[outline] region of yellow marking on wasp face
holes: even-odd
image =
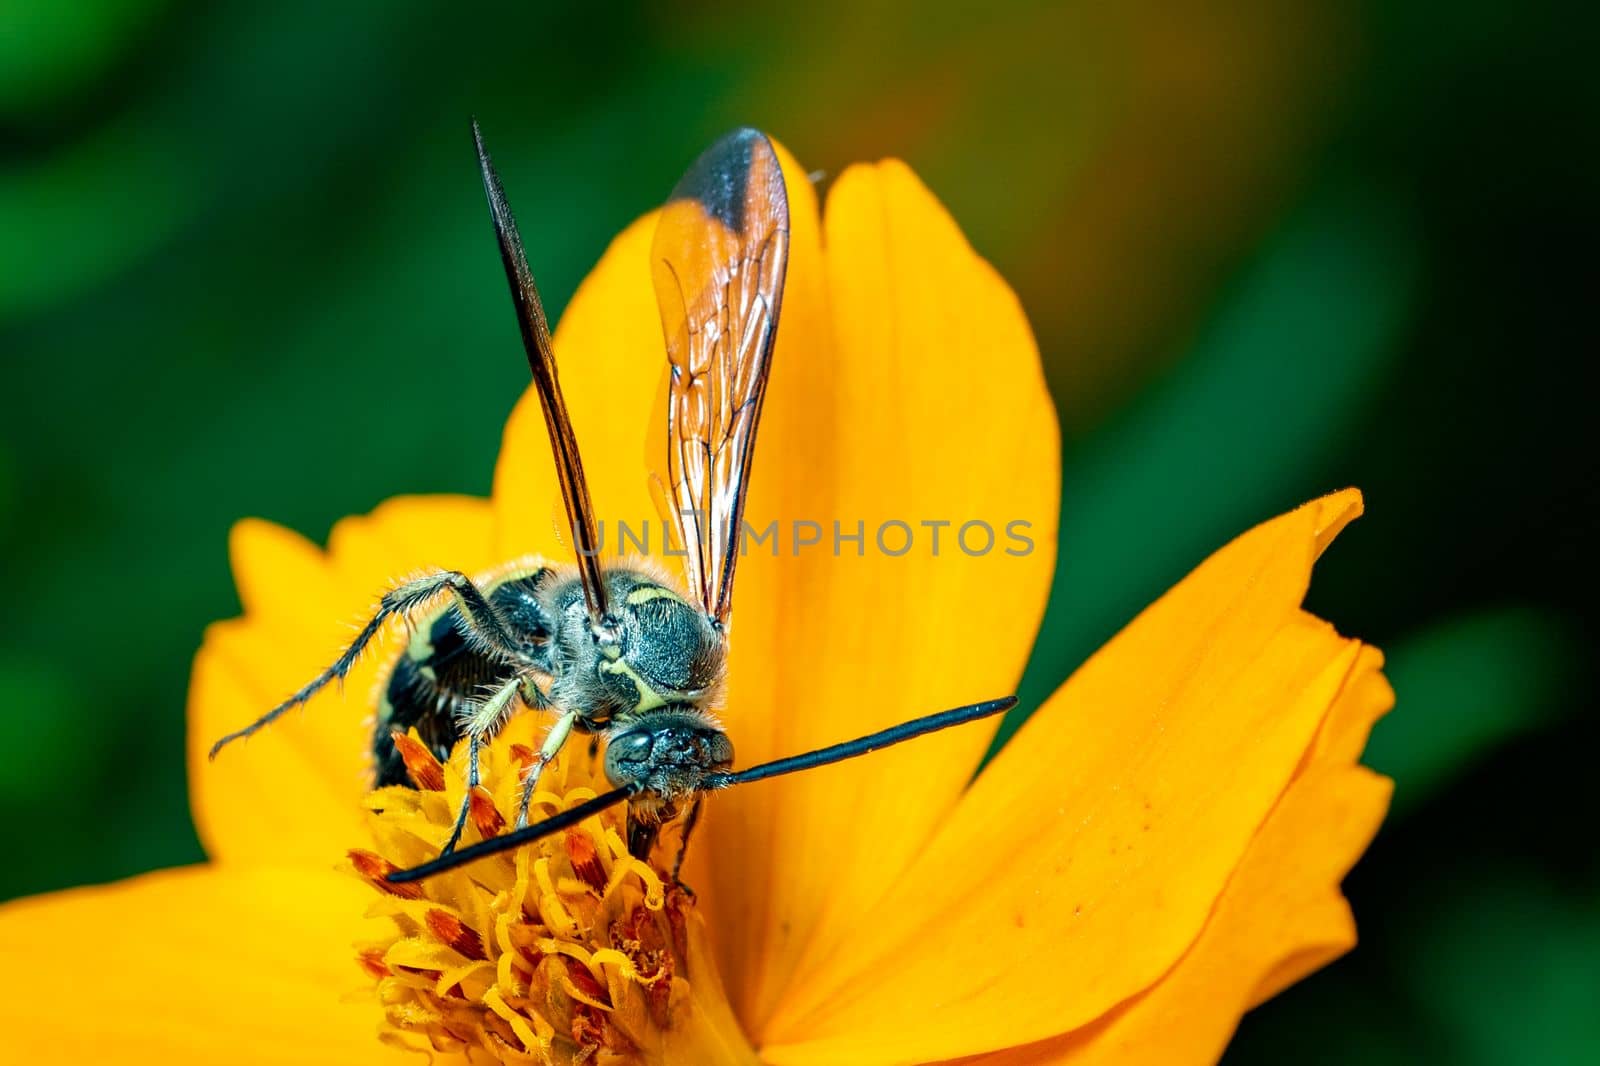
[[[630,606],[638,606],[659,599],[668,599],[681,604],[685,602],[681,597],[671,590],[665,587],[656,585],[646,585],[638,588],[629,593],[625,600],[626,604]]]
[[[602,672],[622,675],[633,681],[639,694],[635,705],[629,713],[639,713],[663,706],[668,702],[665,698],[639,676],[637,672],[624,660],[619,659],[613,662],[602,663],[599,668]]]

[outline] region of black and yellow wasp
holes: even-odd
[[[789,244],[788,199],[778,155],[763,133],[743,128],[721,138],[696,161],[674,190],[658,223],[652,249],[652,271],[668,355],[666,502],[683,549],[689,595],[649,570],[600,558],[595,515],[559,381],[547,322],[504,191],[474,122],[473,131],[482,178],[532,374],[547,425],[576,555],[574,563],[535,560],[507,565],[486,578],[442,569],[405,582],[382,595],[377,611],[333,664],[258,720],[216,741],[210,754],[259,730],[346,674],[389,619],[400,615],[413,625],[412,638],[386,674],[373,744],[377,785],[409,784],[392,735],[413,728],[442,760],[465,740],[468,790],[440,858],[390,879],[414,879],[550,834],[620,802],[629,802],[629,850],[647,859],[662,821],[684,814],[681,856],[705,792],[848,758],[922,734],[1004,711],[1016,702],[1008,698],[945,711],[821,750],[734,772],[732,742],[709,711],[721,697],[735,569],[756,439],[782,303]],[[479,775],[480,750],[510,716],[524,707],[550,715],[554,722],[523,781],[516,827],[509,833],[457,850]],[[604,771],[614,790],[528,827],[528,808],[541,773],[576,731],[604,738]]]

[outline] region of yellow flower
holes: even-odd
[[[1378,827],[1390,785],[1356,763],[1372,721],[1392,704],[1378,653],[1301,610],[1314,560],[1362,505],[1353,489],[1317,500],[1246,533],[1199,566],[1075,673],[974,781],[991,729],[965,726],[844,764],[713,795],[684,873],[693,901],[609,842],[617,814],[401,893],[373,891],[384,865],[421,859],[462,789],[456,768],[412,764],[430,788],[366,794],[373,685],[399,644],[394,631],[346,684],[210,765],[204,749],[318,672],[383,586],[423,566],[484,570],[527,552],[565,559],[552,519],[559,496],[535,399],[525,396],[508,425],[492,498],[404,497],[336,525],[326,551],[264,521],[241,522],[230,544],[245,616],[212,626],[195,664],[189,708],[192,806],[210,863],[14,903],[0,911],[7,1055],[16,1061],[401,1062],[400,1043],[516,1060],[820,1063],[1214,1061],[1244,1011],[1350,948],[1355,930],[1338,883]],[[919,714],[1012,691],[1032,646],[1053,567],[1059,483],[1057,426],[1027,323],[1012,294],[910,171],[896,161],[844,171],[820,212],[811,186],[787,158],[793,229],[789,277],[748,518],[821,523],[823,550],[754,551],[740,563],[724,720],[744,766],[848,738]],[[597,506],[613,521],[654,515],[640,457],[665,437],[653,416],[663,354],[648,270],[649,218],[624,231],[571,302],[556,343]],[[471,832],[495,831],[530,723],[526,714],[488,752],[488,793]],[[966,554],[953,539],[963,520],[1026,521],[1032,552]],[[871,542],[879,526],[948,519],[941,548],[891,556]],[[580,739],[547,778],[543,809],[577,801],[591,771]],[[868,540],[832,551],[833,521]]]

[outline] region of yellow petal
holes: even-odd
[[[1143,614],[1070,679],[986,770],[882,905],[863,917],[858,935],[806,975],[762,1037],[763,1054],[771,1062],[938,1060],[1036,1041],[1086,1024],[1153,984],[1190,948],[1257,831],[1311,749],[1319,729],[1364,660],[1361,646],[1300,609],[1314,559],[1333,532],[1360,511],[1359,494],[1351,491],[1324,498],[1248,532],[1220,551]]]
[[[0,908],[0,953],[8,962],[0,1012],[9,1062],[120,1063],[338,1064],[408,1061],[375,1040],[380,1013],[354,960],[352,942],[363,934],[360,914],[371,892],[352,878],[338,874],[262,868],[235,870],[201,866],[155,873],[111,886],[80,889],[19,901]]]
[[[846,171],[829,197],[826,256],[814,191],[798,165],[780,149],[791,201],[791,251],[779,334],[746,517],[757,531],[777,521],[780,540],[753,547],[740,562],[725,720],[743,765],[845,739],[915,715],[1012,691],[1033,640],[1053,565],[1059,477],[1056,422],[1026,320],[1006,284],[972,251],[947,213],[901,163]],[[823,951],[849,928],[847,916],[876,900],[959,794],[992,731],[973,726],[850,766],[737,790],[713,800],[687,872],[721,929],[720,962],[747,1026],[769,1010],[807,946]],[[624,231],[579,290],[555,334],[563,385],[610,550],[619,518],[636,528],[655,515],[639,455],[665,456],[665,430],[655,405],[666,363],[649,271],[653,215]],[[554,538],[560,497],[537,398],[525,395],[508,425],[494,491],[500,551],[572,555]],[[968,556],[955,541],[959,525],[973,519],[991,524],[996,545],[981,557]],[[904,556],[887,556],[874,541],[885,521],[907,522],[918,541]],[[824,542],[795,550],[795,522],[818,522]],[[864,530],[863,558],[850,541],[833,554],[834,520],[844,535]],[[924,521],[948,521],[935,559]],[[982,549],[982,529],[973,528],[967,546]],[[983,626],[959,624],[971,612],[982,612]],[[887,545],[899,551],[899,530],[888,528]]]
[[[748,518],[757,529],[778,522],[779,556],[753,549],[740,563],[727,721],[743,764],[808,750],[940,709],[1013,692],[1033,642],[1053,569],[1060,474],[1057,423],[1026,318],[1005,282],[974,252],[944,208],[901,162],[889,161],[844,171],[828,195],[820,280],[813,245],[797,235]],[[719,942],[724,970],[745,1024],[757,1033],[804,959],[829,954],[861,912],[878,902],[958,798],[994,731],[985,724],[951,731],[846,764],[736,790],[712,801],[703,843],[711,867],[707,902],[719,928],[739,931]],[[794,521],[819,522],[822,544],[795,550]],[[864,533],[865,543],[834,542],[836,520],[842,534]],[[936,555],[928,522],[945,521]],[[771,866],[752,870],[752,859],[765,853]]]
[[[237,524],[229,544],[245,616],[210,626],[195,662],[189,693],[189,752],[191,805],[202,840],[214,860],[331,864],[364,835],[360,802],[367,789],[376,685],[398,646],[391,631],[379,639],[341,687],[331,687],[250,739],[234,743],[211,762],[205,755],[215,739],[256,719],[327,666],[371,614],[379,595],[397,579],[420,569],[446,567],[480,572],[491,564],[491,514],[486,501],[457,497],[397,497],[366,516],[346,518],[333,529],[327,554],[291,531],[255,519]]]
[[[1349,684],[1327,717],[1298,777],[1306,777],[1354,764],[1360,758],[1373,724],[1394,706],[1395,694],[1381,670],[1384,656],[1374,648],[1364,647]],[[1334,891],[1308,907],[1300,920],[1300,942],[1264,946],[1259,952],[1262,958],[1276,957],[1276,963],[1258,982],[1248,1005],[1253,1008],[1340,956],[1354,944],[1354,925],[1341,896]],[[1368,841],[1363,838],[1349,855],[1344,869],[1354,862]],[[1388,804],[1386,791],[1384,801],[1375,811],[1373,830]],[[1279,816],[1276,810],[1267,823],[1269,828]],[[1224,897],[1225,903],[1235,891],[1231,885]],[[1301,786],[1298,778],[1291,791]]]
[[[1104,1063],[1126,1066],[1145,1062],[1157,1066],[1216,1062],[1243,1012],[1260,1000],[1261,981],[1269,980],[1279,988],[1349,949],[1355,942],[1354,924],[1338,889],[1338,882],[1369,841],[1387,811],[1391,782],[1360,767],[1320,765],[1290,787],[1253,842],[1197,941],[1175,968],[1152,987],[1098,1021],[1063,1037],[962,1061],[971,1066],[1035,1066]]]
[[[1326,718],[1307,760],[1331,764],[1348,764],[1359,760],[1374,723],[1394,706],[1394,692],[1382,672],[1383,656],[1377,649],[1365,646],[1346,691]]]
[[[446,568],[472,573],[483,571],[507,560],[495,553],[492,538],[492,510],[487,499],[454,495],[421,495],[390,498],[367,515],[350,516],[337,522],[329,536],[328,556],[336,574],[354,596],[369,602],[389,586],[419,570]]]
[[[1152,987],[1082,1029],[1026,1046],[961,1060],[964,1066],[1149,1062],[1157,1065],[1216,1062],[1244,1012],[1350,949],[1355,942],[1355,924],[1338,883],[1370,841],[1387,809],[1392,784],[1353,763],[1373,722],[1393,705],[1393,693],[1380,671],[1382,655],[1364,647],[1353,677],[1327,715],[1303,766],[1254,839],[1197,941],[1178,963]]]

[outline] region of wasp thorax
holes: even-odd
[[[680,594],[645,573],[617,567],[606,574],[611,609],[603,627],[592,624],[577,580],[556,587],[556,602],[551,605],[557,624],[554,700],[558,705],[584,707],[586,719],[596,723],[677,703],[698,703],[714,693],[722,672],[725,645],[722,636],[702,611],[688,603]]]
[[[731,740],[709,716],[689,706],[665,708],[624,725],[611,735],[605,754],[604,772],[614,787],[637,784],[667,800],[704,787],[706,775],[731,767],[734,752]]]

